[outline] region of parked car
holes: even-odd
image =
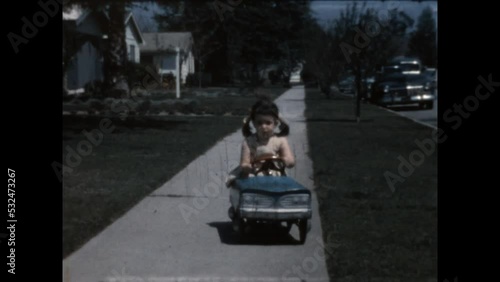
[[[311,191],[290,177],[285,175],[285,167],[281,159],[274,157],[268,157],[257,160],[259,169],[254,172],[256,176],[244,178],[236,178],[230,186],[230,200],[231,206],[228,211],[228,215],[232,221],[233,229],[242,241],[247,235],[247,227],[250,226],[258,227],[260,225],[268,224],[282,228],[288,233],[293,225],[296,224],[299,230],[299,242],[303,244],[310,229],[310,220],[312,216],[311,197]],[[279,171],[278,174],[268,172],[271,170]]]
[[[432,109],[434,105],[435,96],[429,87],[427,79],[425,75],[417,74],[410,74],[395,73],[383,75],[376,80],[372,86],[372,93],[370,99],[372,103],[387,107],[388,106],[410,105],[413,104],[418,106],[423,109]]]
[[[301,78],[300,71],[296,71],[298,72],[292,72],[290,77],[290,81],[288,82],[296,84],[301,83]]]
[[[425,76],[427,84],[426,86],[430,89],[433,94],[435,94],[435,92],[437,89],[437,69],[435,68],[425,68],[425,70],[421,73]]]
[[[399,56],[392,59],[387,66],[384,66],[384,73],[393,72],[399,72],[405,74],[420,74],[422,70],[422,65],[420,60],[416,58],[410,57]]]
[[[371,90],[372,86],[375,81],[375,77],[371,76],[372,77],[367,77],[362,79],[362,94],[361,98],[366,101],[367,100],[369,100],[371,96]]]
[[[353,76],[348,76],[339,81],[338,88],[341,93],[348,94],[355,94],[355,77]]]

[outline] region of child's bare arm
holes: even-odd
[[[251,171],[252,166],[251,163],[250,149],[246,140],[242,143],[241,151],[240,166],[242,171],[244,175],[248,175]]]
[[[280,156],[288,169],[294,166],[295,164],[295,159],[290,147],[290,146],[286,138],[283,138],[283,141],[280,148]]]

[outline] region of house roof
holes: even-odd
[[[63,20],[68,21],[75,21],[76,25],[80,25],[91,12],[90,10],[83,8],[79,5],[74,5],[67,9],[63,9]],[[144,44],[145,40],[134,16],[132,12],[126,12],[125,17],[125,26],[130,22],[134,30],[138,37],[138,43]],[[103,12],[103,13],[109,21],[109,16],[107,12]]]
[[[130,22],[133,28],[138,36],[138,43],[143,44],[145,43],[145,40],[143,36],[142,32],[141,32],[136,20],[135,19],[132,12],[130,12],[125,18],[125,24],[127,24]]]
[[[144,33],[143,35],[145,42],[144,46],[141,47],[141,52],[158,52],[167,51],[165,52],[175,51],[175,48],[178,47],[183,51],[187,51],[191,49],[193,42],[193,38],[191,32],[167,32],[165,33]]]

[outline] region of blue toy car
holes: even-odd
[[[255,171],[255,176],[251,177],[235,179],[230,187],[230,200],[231,206],[228,213],[232,221],[233,229],[238,235],[241,240],[246,236],[246,226],[262,223],[271,223],[282,226],[286,224],[286,233],[289,232],[293,224],[297,224],[299,231],[299,242],[303,244],[310,229],[310,220],[312,216],[311,199],[311,191],[285,174],[285,167],[281,159],[274,157],[259,160],[258,171]],[[278,174],[270,173],[271,170],[278,171]]]

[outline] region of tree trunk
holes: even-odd
[[[360,121],[360,117],[361,97],[361,66],[358,58],[357,63],[357,64],[355,68],[355,77],[356,93],[355,98],[356,96],[356,120],[358,124]]]
[[[199,62],[199,69],[198,73],[199,81],[199,89],[203,88],[202,87],[202,76],[204,67],[202,66],[204,66],[201,60]]]
[[[104,83],[111,96],[128,97],[129,93],[129,88],[124,73],[124,68],[127,58],[127,52],[125,38],[125,4],[122,2],[114,1],[110,4],[109,13],[108,39],[107,46],[104,57]]]

